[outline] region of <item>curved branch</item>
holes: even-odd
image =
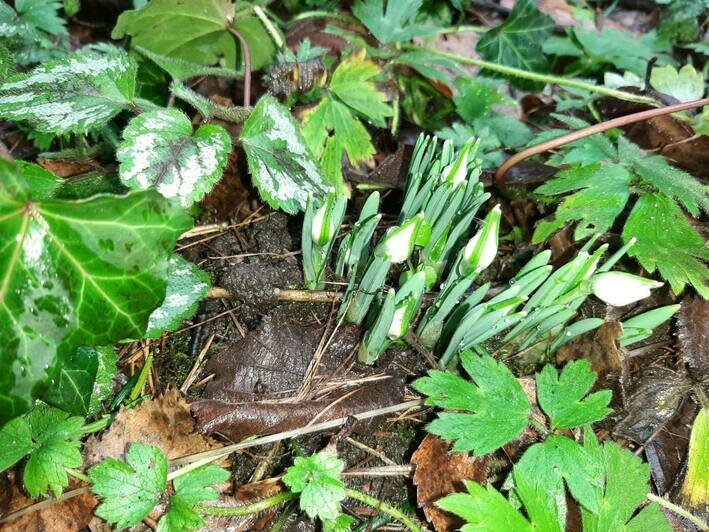
[[[615,128],[677,112],[709,105],[709,97],[698,100],[644,111],[620,117],[582,129],[567,134],[536,145],[514,155],[505,161],[498,169],[495,174],[495,183],[497,187],[505,187],[504,177],[509,169],[524,160],[534,155],[545,152],[586,137]]]

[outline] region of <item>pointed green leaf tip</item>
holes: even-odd
[[[382,44],[387,44],[409,40],[415,37],[427,36],[435,33],[438,29],[432,22],[417,23],[417,16],[424,0],[410,0],[405,2],[400,0],[386,0],[386,9],[383,0],[358,0],[352,8],[352,12]]]
[[[283,478],[284,483],[294,492],[300,494],[300,506],[311,518],[318,517],[323,520],[336,520],[341,512],[340,503],[345,497],[344,485],[340,477],[345,464],[336,455],[326,452],[321,452],[308,457],[297,457]]]
[[[37,131],[52,133],[84,133],[103,126],[133,101],[136,87],[136,65],[124,50],[110,46],[105,46],[99,51],[88,47],[59,60],[46,62],[30,72],[13,75],[0,84],[0,117],[7,120],[28,121]]]
[[[240,139],[248,161],[249,170],[260,195],[274,208],[280,208],[290,214],[305,210],[308,196],[322,197],[329,191],[323,174],[306,144],[299,126],[288,109],[271,96],[267,96],[260,99],[245,123]]]
[[[460,356],[462,367],[474,379],[474,383],[452,373],[434,370],[427,376],[414,381],[413,387],[422,394],[427,395],[426,404],[450,410],[458,410],[463,412],[443,412],[427,427],[428,431],[454,443],[453,451],[470,451],[479,456],[493,451],[508,443],[521,434],[527,425],[530,405],[519,382],[504,364],[487,355],[480,356],[464,351]]]
[[[165,299],[160,307],[154,310],[150,316],[148,328],[144,338],[158,338],[163,332],[176,330],[184,320],[193,316],[197,310],[198,303],[206,296],[211,284],[209,275],[194,264],[186,260],[181,255],[175,254],[169,259],[168,274],[168,281]]]
[[[140,114],[131,120],[123,134],[123,140],[116,153],[119,163],[119,177],[126,186],[141,190],[154,188],[165,197],[178,202],[185,207],[203,198],[221,178],[231,150],[231,137],[222,127],[210,124],[201,126],[193,133],[190,119],[182,112],[176,109],[162,109]]]
[[[23,174],[17,166],[6,161],[0,161],[0,424],[28,410],[35,396],[56,380],[64,363],[78,347],[86,345],[108,345],[126,338],[143,337],[151,312],[164,301],[168,260],[178,236],[191,226],[192,220],[182,209],[170,203],[154,191],[137,191],[124,196],[102,195],[79,201],[45,199],[36,190],[34,173]]]

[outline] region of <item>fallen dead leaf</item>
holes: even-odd
[[[0,524],[0,531],[5,532],[62,532],[82,530],[88,526],[93,516],[93,512],[98,503],[96,499],[91,493],[87,492],[22,516],[9,522]],[[12,498],[8,510],[8,514],[33,505],[38,502],[26,496],[20,486],[14,485],[9,488]],[[71,478],[69,486],[66,491],[70,491],[79,487],[81,483]]]
[[[709,356],[707,356],[707,346],[709,346],[709,301],[705,300],[698,296],[684,297],[678,315],[678,332],[679,348],[682,359],[687,366],[689,373],[697,382],[709,378]]]
[[[90,171],[99,165],[84,162],[56,159],[37,158],[37,164],[50,171],[56,175],[63,178],[71,177]]]
[[[631,390],[626,401],[626,415],[618,422],[613,431],[615,435],[643,444],[660,430],[677,411],[691,385],[682,375],[663,367],[652,367],[647,369]]]
[[[146,401],[132,409],[122,409],[108,430],[99,437],[91,436],[84,445],[84,461],[87,468],[109,456],[122,457],[127,446],[132,443],[141,443],[160,447],[169,460],[209,450],[221,446],[214,440],[196,432],[194,420],[191,416],[189,406],[176,388],[170,388],[160,397]]]
[[[261,324],[244,338],[230,344],[212,356],[206,367],[206,372],[216,374],[207,386],[202,399],[194,402],[192,408],[202,432],[218,433],[236,442],[248,436],[270,434],[304,426],[316,418],[320,421],[343,417],[353,413],[392,405],[403,400],[404,380],[398,373],[388,373],[352,362],[359,339],[359,330],[353,326],[342,326],[330,342],[321,359],[309,393],[299,400],[292,399],[300,388],[325,331],[322,326],[295,321],[285,309],[280,308],[263,318]]]
[[[417,505],[422,508],[427,519],[437,532],[447,532],[457,529],[463,525],[463,520],[435,506],[435,502],[446,495],[465,490],[463,481],[467,480],[485,484],[487,480],[493,455],[489,455],[481,457],[473,457],[464,452],[451,452],[451,444],[431,434],[427,434],[411,458],[411,462],[417,466],[412,480],[417,489]]]
[[[598,374],[598,378],[593,389],[606,388],[615,388],[623,372],[624,354],[618,343],[623,331],[621,323],[616,321],[608,321],[598,329],[573,340],[558,350],[556,356],[557,364],[563,364],[572,360],[585,359],[590,361],[593,370]]]

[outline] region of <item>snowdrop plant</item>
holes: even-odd
[[[630,274],[611,270],[635,243],[634,238],[603,262],[607,244],[593,249],[597,236],[591,238],[573,259],[555,270],[550,266],[551,253],[548,249],[535,255],[510,281],[507,287],[493,296],[489,282],[474,289],[474,282],[493,262],[497,254],[501,216],[500,205],[491,208],[470,238],[474,215],[489,195],[482,192],[476,155],[477,144],[471,141],[456,153],[450,143],[439,144],[435,138],[421,136],[415,146],[398,225],[387,230],[370,254],[369,246],[381,217],[378,213],[379,195],[374,193],[365,203],[358,220],[339,247],[336,272],[348,278],[348,287],[340,308],[340,317],[367,329],[359,351],[359,361],[371,364],[394,343],[406,338],[414,327],[416,340],[439,357],[439,364],[445,368],[464,350],[486,353],[489,347],[499,354],[524,353],[546,357],[574,338],[602,326],[604,319],[592,317],[574,321],[580,307],[591,294],[611,305],[625,305],[649,296],[651,289],[663,284]],[[627,320],[622,343],[626,346],[650,335],[653,328],[668,319],[677,310],[673,307],[664,307]],[[322,207],[306,217],[303,240],[324,241],[334,237],[325,212],[335,205],[331,199],[332,207]],[[405,268],[399,277],[400,287],[383,291],[393,265],[404,264]],[[424,294],[438,283],[442,278],[437,296],[419,318]],[[323,235],[316,235],[314,230],[322,225]]]
[[[320,289],[324,286],[323,277],[333,246],[345,213],[347,202],[345,198],[331,194],[316,208],[317,199],[310,197],[305,212],[302,230],[302,251],[305,286],[309,289]]]

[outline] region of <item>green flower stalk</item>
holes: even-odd
[[[346,312],[347,320],[360,326],[366,316],[373,301],[384,284],[391,265],[404,262],[411,257],[415,246],[424,246],[430,237],[430,229],[421,212],[420,213],[401,225],[390,229],[383,237],[377,245],[359,284],[356,288],[347,292],[340,307],[340,313]]]
[[[361,362],[370,364],[377,360],[386,350],[392,342],[404,337],[408,333],[411,323],[419,311],[425,289],[425,272],[418,272],[410,278],[400,289],[397,294],[392,288],[388,293],[373,325],[370,330],[366,333],[359,350],[358,357]]]
[[[305,287],[312,290],[324,288],[323,277],[337,233],[344,217],[347,203],[346,198],[334,195],[329,195],[322,204],[316,207],[316,201],[314,197],[309,198],[305,213],[302,231],[302,247]]]

